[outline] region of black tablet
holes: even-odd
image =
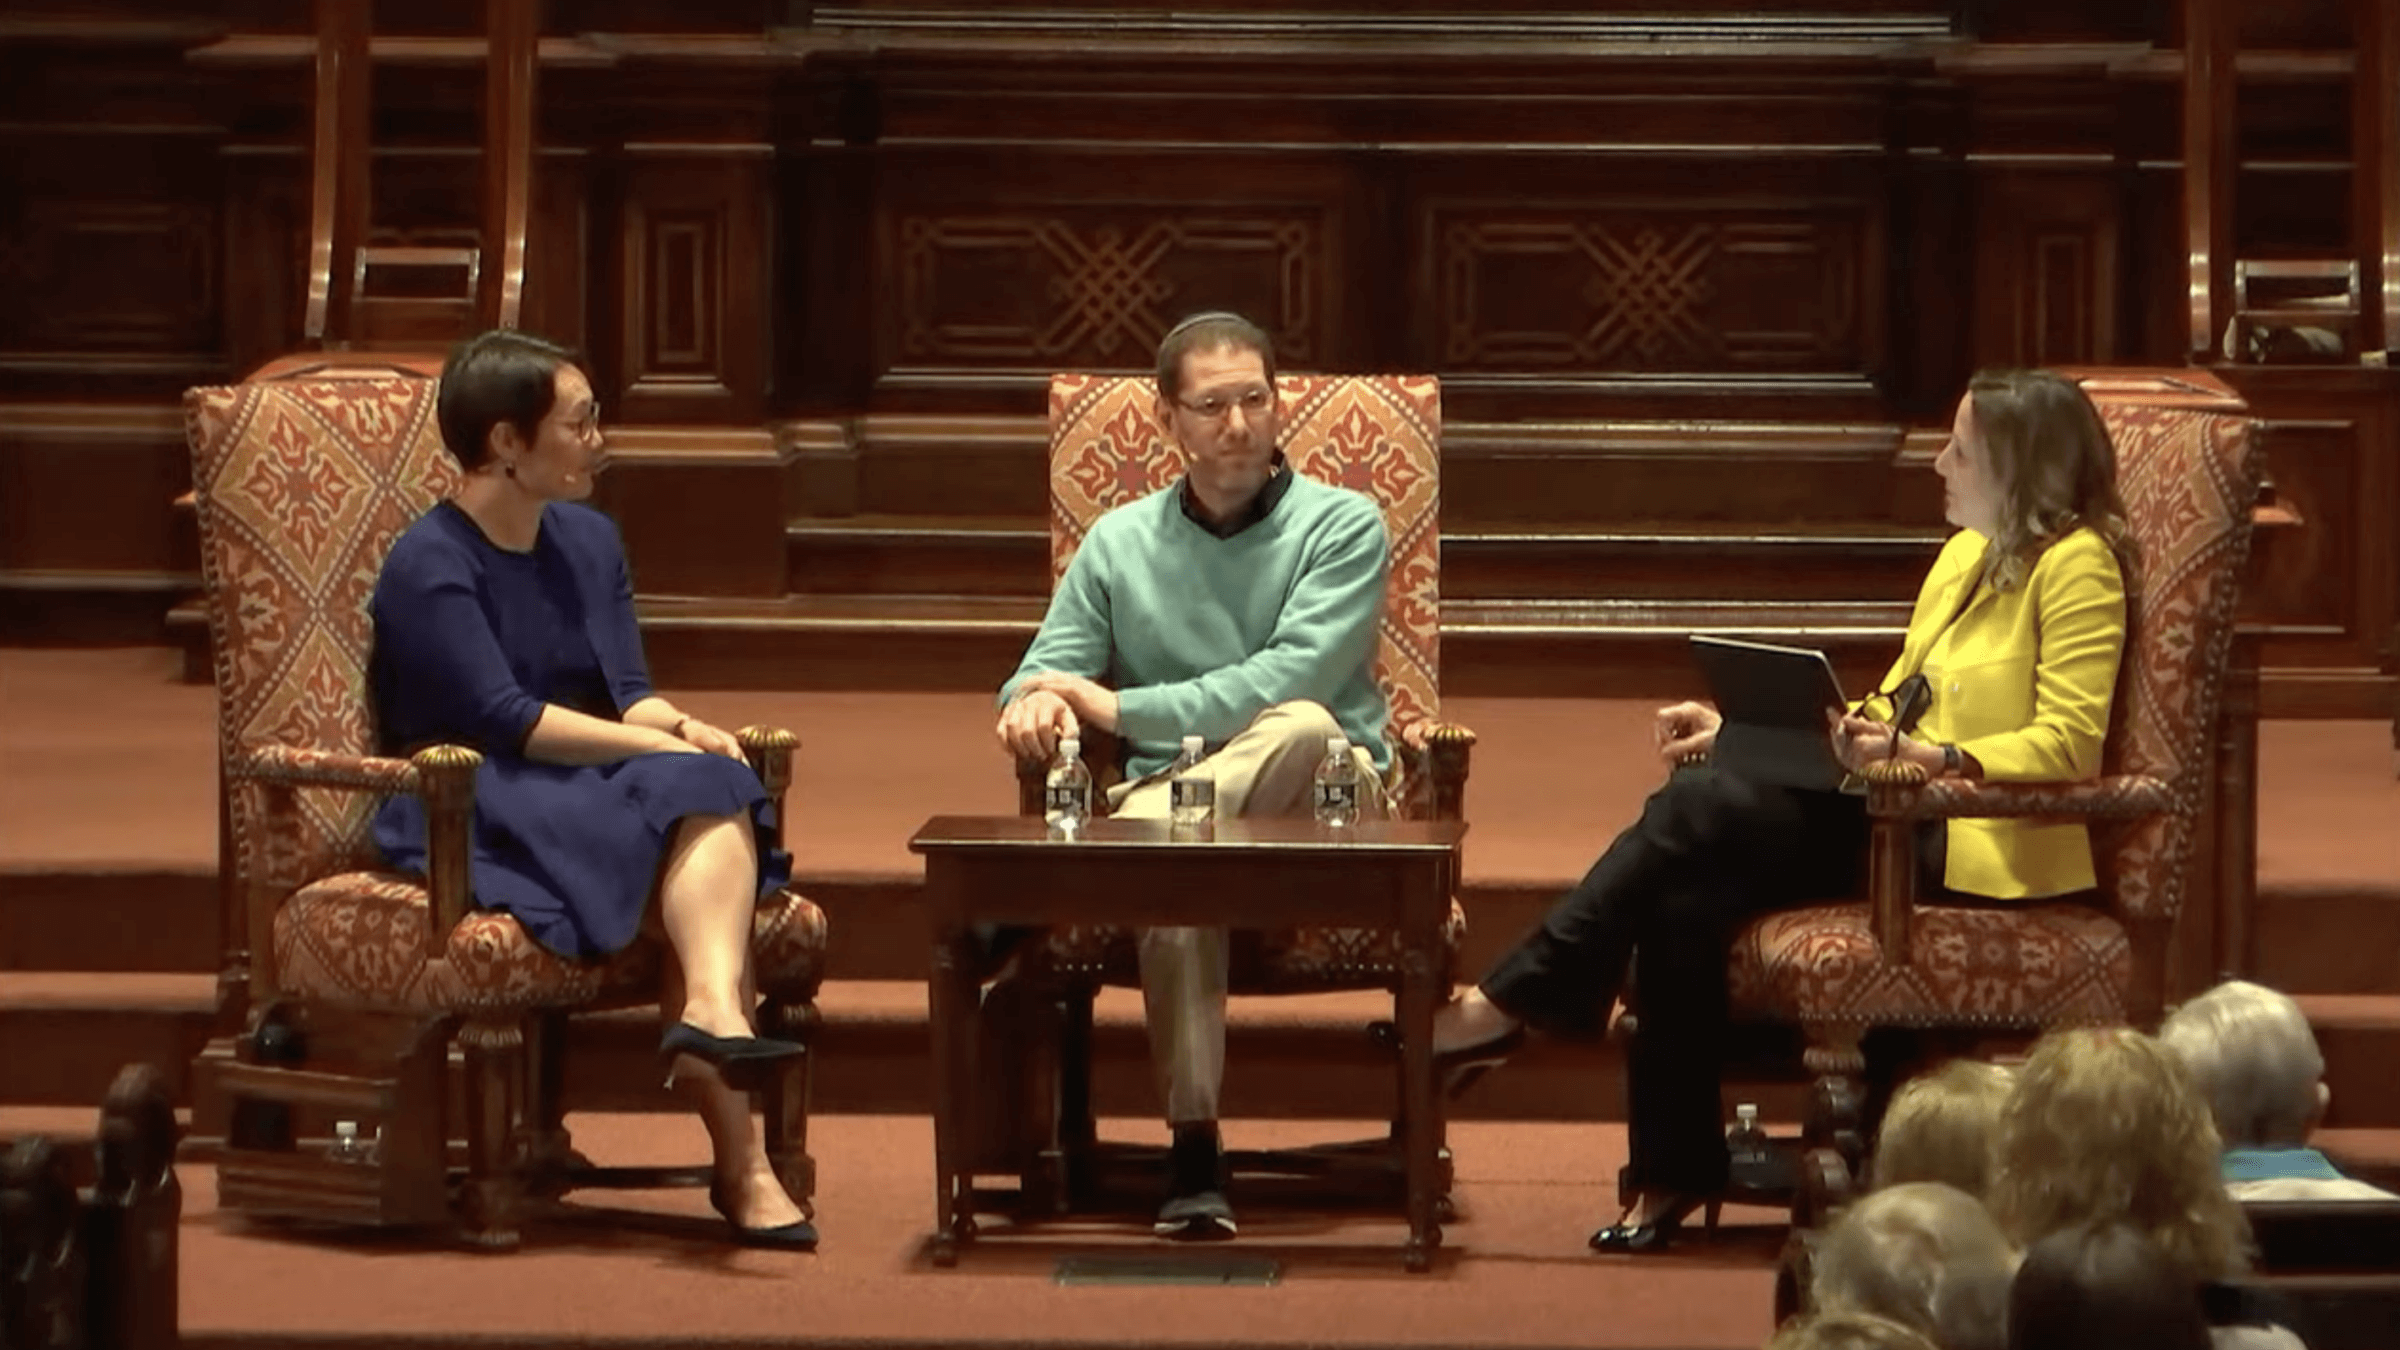
[[[1821,651],[1694,634],[1691,648],[1723,721],[1711,759],[1717,766],[1760,782],[1799,788],[1833,790],[1842,786],[1846,773],[1832,751],[1827,712],[1849,706],[1829,660]]]

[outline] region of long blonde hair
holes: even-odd
[[[2117,486],[2117,466],[2113,443],[2094,404],[2077,384],[2053,372],[2038,370],[1987,370],[1976,373],[1967,386],[1970,415],[2002,495],[2000,517],[1987,555],[1986,576],[1995,590],[2008,591],[2021,584],[2043,549],[2080,526],[2092,528],[2116,553],[2129,588],[2139,562]]]
[[[2022,1247],[2075,1224],[2123,1221],[2143,1233],[2196,1282],[2237,1274],[2247,1267],[2248,1226],[2221,1183],[2219,1139],[2210,1108],[2179,1059],[2156,1040],[2127,1028],[2064,1030],[2042,1038],[2018,1071],[2015,1089],[2001,1114],[1990,1209],[2005,1231]]]

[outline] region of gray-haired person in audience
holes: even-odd
[[[2005,1316],[2019,1254],[1978,1199],[1952,1186],[1934,1182],[1913,1182],[1877,1189],[1845,1210],[1815,1249],[1812,1294],[1820,1312],[1869,1312],[1914,1328],[1944,1350],[2001,1350],[2006,1338]]]
[[[2160,1027],[2159,1040],[2182,1061],[2211,1107],[2224,1147],[2220,1165],[2227,1190],[2237,1200],[2390,1200],[2396,1197],[2367,1183],[2343,1176],[2309,1141],[2331,1098],[2323,1079],[2324,1059],[2301,1007],[2287,994],[2247,981],[2231,979],[2175,1009]]]
[[[2015,1083],[2015,1074],[2003,1065],[1956,1058],[1904,1085],[1892,1098],[1877,1133],[1871,1168],[1873,1184],[1879,1188],[1914,1182],[1942,1182],[1982,1201],[1989,1194],[1992,1177],[1992,1156],[2001,1112]]]

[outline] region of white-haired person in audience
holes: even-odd
[[[2391,1200],[2392,1194],[2341,1174],[2308,1140],[2330,1101],[2322,1054],[2300,1006],[2287,994],[2247,981],[2230,979],[2172,1011],[2161,1027],[2158,1039],[2182,1061],[2211,1107],[2222,1143],[2221,1172],[2228,1191],[2238,1200]]]
[[[1872,1184],[1879,1188],[1914,1182],[1942,1182],[1983,1201],[1991,1186],[1992,1156],[2001,1111],[2015,1083],[2014,1072],[2005,1066],[1967,1059],[1955,1059],[1911,1080],[1895,1093],[1879,1127],[1871,1163]]]
[[[1795,1317],[1784,1324],[1768,1342],[1764,1350],[1941,1350],[1920,1333],[1891,1319],[1860,1312],[1818,1312]]]
[[[1914,1328],[1944,1350],[2003,1350],[2010,1288],[2018,1260],[2017,1251],[1979,1200],[1955,1187],[1937,1182],[1910,1182],[1878,1189],[1845,1209],[1815,1248],[1811,1295],[1819,1312],[1869,1312]]]

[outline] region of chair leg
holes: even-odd
[[[526,1091],[525,1174],[529,1193],[552,1199],[573,1188],[575,1176],[592,1169],[590,1160],[575,1149],[564,1121],[564,1081],[568,1015],[558,1010],[536,1014],[530,1021],[524,1058]]]
[[[808,1048],[806,1053],[788,1062],[769,1079],[762,1093],[765,1149],[776,1176],[806,1216],[813,1218],[816,1164],[808,1149],[808,1117],[815,1051],[813,1043],[821,1018],[813,1001],[790,1002],[769,997],[758,1010],[761,1034],[794,1041]]]
[[[513,1251],[519,1243],[521,1085],[524,1077],[525,1029],[521,1019],[491,1020],[476,1019],[459,1028],[458,1039],[465,1053],[465,1103],[468,1144],[467,1171],[458,1214],[459,1237],[469,1246],[488,1251]]]
[[[1062,989],[1057,1002],[1055,1142],[1065,1197],[1070,1205],[1080,1205],[1092,1192],[1097,1180],[1097,1132],[1092,1100],[1092,1044],[1095,989],[1078,984]]]
[[[1865,1067],[1862,1043],[1865,1027],[1852,1025],[1813,1025],[1808,1027],[1804,1064],[1815,1079],[1803,1139],[1808,1148],[1831,1148],[1840,1155],[1854,1177],[1862,1176],[1867,1150],[1861,1080]]]

